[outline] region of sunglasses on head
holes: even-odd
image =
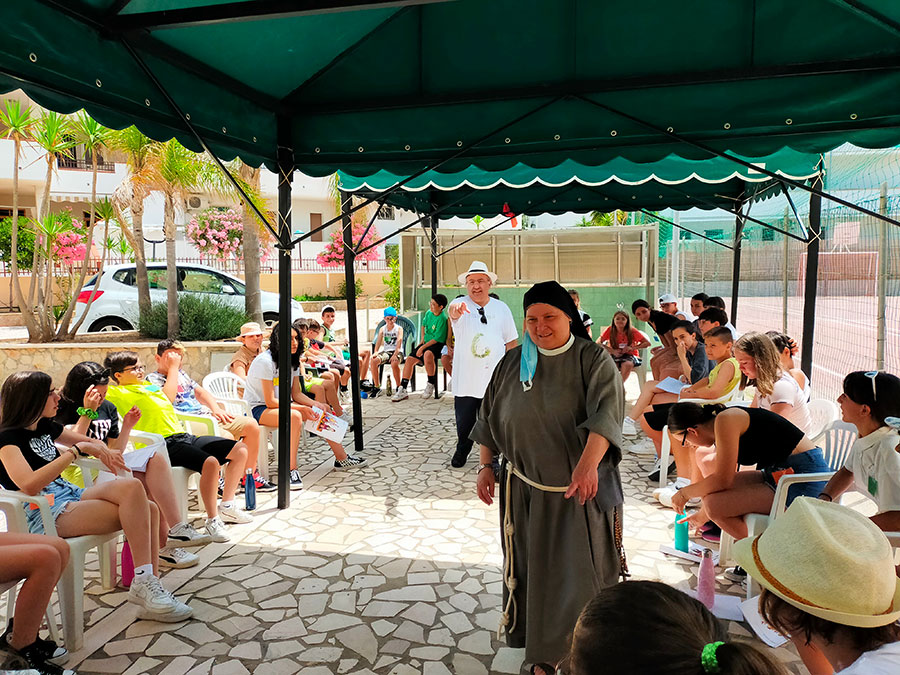
[[[488,324],[487,319],[485,313],[485,311],[483,307],[477,307],[477,310],[479,314],[481,323],[484,324]]]
[[[873,402],[877,402],[877,394],[876,379],[879,371],[868,371],[863,374],[870,379],[872,386]]]

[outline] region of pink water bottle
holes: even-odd
[[[712,551],[708,548],[704,548],[702,554],[698,575],[697,595],[697,599],[711,611],[715,603],[715,570],[712,555]]]
[[[123,544],[120,563],[122,584],[125,588],[129,588],[134,578],[134,564],[130,547],[127,539]]]

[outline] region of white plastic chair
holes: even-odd
[[[838,406],[832,401],[825,399],[814,399],[808,403],[808,408],[811,419],[811,426],[809,432],[805,435],[812,440],[817,443],[820,436],[822,436],[831,423],[840,419],[840,414]]]
[[[115,554],[117,541],[122,531],[118,530],[110,533],[66,538],[70,551],[69,561],[57,585],[65,646],[71,653],[83,647],[84,609],[84,578],[85,558],[88,551],[95,548],[98,550],[102,588],[112,590],[116,584]],[[0,490],[0,509],[6,517],[8,530],[12,532],[29,533],[24,508],[33,504],[39,507],[45,533],[51,536],[58,536],[48,499],[43,495],[32,496],[16,491]],[[96,459],[79,459],[75,462],[82,470],[86,487],[93,486],[91,469],[102,469],[103,465]],[[50,620],[51,634],[56,640],[54,622]]]

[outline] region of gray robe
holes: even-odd
[[[568,486],[591,431],[606,437],[611,445],[598,467],[599,487],[595,498],[581,507],[576,496],[567,500],[562,494],[541,491],[512,476],[510,485],[511,509],[514,524],[513,553],[517,611],[516,626],[506,635],[509,646],[526,649],[526,661],[555,663],[565,656],[578,615],[589,600],[603,588],[615,583],[625,567],[621,546],[621,514],[623,498],[619,469],[624,400],[623,384],[616,365],[607,352],[591,341],[577,338],[566,352],[551,357],[540,353],[531,391],[525,392],[519,378],[520,346],[507,353],[497,366],[487,390],[471,438],[509,461],[530,479],[547,486]],[[500,478],[500,519],[504,521],[506,468]],[[509,593],[504,586],[504,605]],[[510,554],[504,545],[504,559]]]

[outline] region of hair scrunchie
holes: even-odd
[[[725,643],[721,641],[717,641],[706,644],[703,648],[701,654],[701,664],[705,673],[714,674],[719,673],[721,669],[718,663],[716,652],[717,652],[718,647]]]

